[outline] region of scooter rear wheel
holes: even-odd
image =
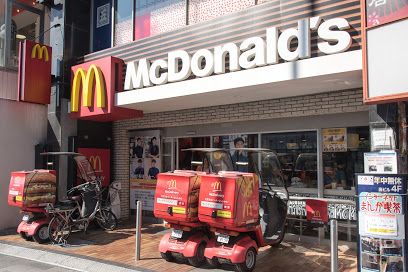
[[[191,257],[187,258],[188,261],[190,265],[195,266],[193,267],[198,267],[202,265],[205,260],[204,252],[205,250],[206,244],[205,242],[201,242],[197,249],[196,255],[193,257]]]
[[[50,239],[49,238],[48,226],[47,224],[43,224],[38,228],[33,236],[34,241],[40,244],[46,243],[49,242]]]
[[[165,252],[167,253],[160,252],[162,258],[168,262],[170,262],[174,260],[173,256],[172,255],[170,252]]]
[[[256,258],[257,254],[255,248],[252,247],[248,249],[247,253],[246,251],[245,262],[237,264],[235,264],[235,271],[240,272],[250,272],[254,270],[256,263]]]
[[[206,258],[206,260],[210,267],[211,265],[211,268],[216,268],[220,266],[220,263],[216,257],[215,257],[211,259],[210,258]]]
[[[32,239],[32,237],[27,235],[25,232],[20,232],[19,235],[20,233],[20,237],[27,241],[31,241]]]

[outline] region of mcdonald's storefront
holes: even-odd
[[[72,67],[71,117],[91,121],[112,122],[111,179],[121,183],[121,215],[128,218],[137,200],[142,199],[147,214],[153,210],[153,197],[157,173],[179,169],[200,169],[200,157],[181,150],[192,147],[211,147],[230,148],[235,146],[268,148],[277,152],[285,179],[292,195],[324,197],[354,200],[355,190],[354,173],[363,171],[363,153],[370,150],[368,108],[363,103],[361,71],[362,66],[359,1],[339,1],[323,2],[318,5],[300,5],[296,11],[292,9],[301,1],[293,1],[277,10],[274,2],[264,2],[241,10],[153,35],[141,37],[134,34],[131,41],[83,56],[84,62]],[[354,206],[333,203],[329,208],[329,215],[343,221],[346,230],[343,239],[354,240],[356,233],[356,211]],[[307,217],[303,201],[292,201],[289,213],[295,218]],[[116,27],[115,38],[122,33]],[[310,235],[318,235],[313,228]]]

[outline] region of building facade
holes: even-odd
[[[369,107],[363,104],[362,83],[360,1],[321,1],[314,3],[303,1],[198,1],[193,0],[151,1],[116,1],[96,0],[91,2],[92,12],[90,46],[92,53],[84,55],[78,63],[86,65],[97,64],[112,56],[123,61],[115,87],[111,88],[116,93],[112,103],[118,108],[139,111],[138,117],[112,118],[112,180],[120,182],[121,216],[127,218],[131,213],[137,199],[144,199],[146,211],[152,210],[152,195],[154,191],[154,180],[149,173],[152,166],[162,172],[177,169],[196,169],[194,155],[181,150],[191,147],[234,147],[234,140],[242,139],[244,146],[268,148],[278,153],[287,184],[292,195],[354,200],[355,192],[354,173],[363,172],[363,153],[370,150],[369,127]],[[348,221],[356,220],[355,207],[336,205],[329,207],[332,216]],[[85,115],[74,113],[75,118],[101,121],[100,117],[88,110]],[[304,211],[293,203],[292,214],[302,216]],[[150,151],[155,144],[160,148],[160,152]],[[93,108],[98,103],[96,93]]]

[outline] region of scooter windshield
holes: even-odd
[[[281,198],[288,198],[288,194],[281,169],[279,161],[275,153],[266,151],[256,152],[248,151],[248,172],[252,173],[256,173],[260,178],[260,182],[259,187],[265,190],[278,192]]]
[[[84,182],[88,182],[95,181],[96,179],[96,175],[94,170],[87,158],[85,156],[79,155],[81,156],[75,156],[74,159],[76,163],[77,169],[77,176],[83,180]]]

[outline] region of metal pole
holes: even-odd
[[[331,254],[331,272],[337,272],[338,270],[338,228],[337,221],[336,219],[332,219],[330,222],[330,230]]]
[[[136,238],[135,253],[136,261],[139,261],[140,259],[141,240],[141,234],[142,216],[142,203],[141,201],[137,201],[136,212]]]

